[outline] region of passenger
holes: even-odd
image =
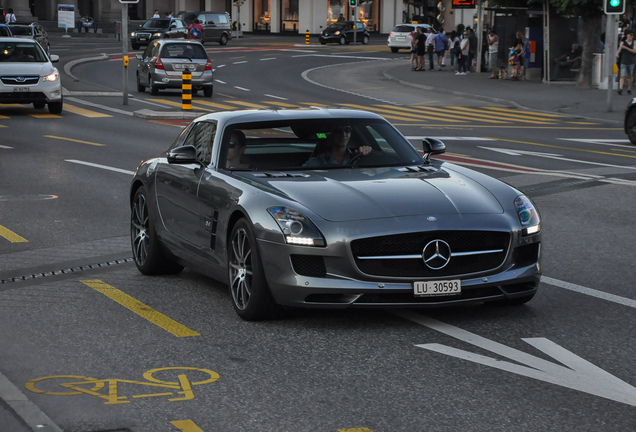
[[[353,157],[357,155],[368,155],[373,149],[368,146],[361,146],[356,149],[355,152],[347,147],[351,137],[352,129],[350,126],[341,126],[332,131],[325,143],[325,148],[317,154],[309,159],[303,166],[307,167],[336,166],[346,166]]]
[[[245,157],[244,154],[246,147],[246,136],[241,130],[234,130],[231,135],[228,145],[226,164],[226,169],[250,169],[250,164]]]

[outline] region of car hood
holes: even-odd
[[[251,179],[272,192],[283,195],[292,200],[300,203],[326,220],[333,221],[358,220],[423,215],[462,214],[500,214],[504,211],[498,200],[484,186],[465,175],[447,170],[432,169],[428,172],[412,172],[407,169],[384,168],[384,169],[351,169],[322,171],[319,175],[316,171],[308,171],[302,175],[290,174],[272,176],[260,174]]]
[[[34,75],[45,76],[50,74],[56,69],[53,65],[47,62],[33,63],[35,62],[21,62],[17,63],[3,63],[0,72],[1,75]]]

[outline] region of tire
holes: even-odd
[[[44,102],[34,102],[33,104],[34,108],[39,109],[43,109],[46,105],[46,103]]]
[[[50,114],[60,114],[63,110],[63,101],[61,100],[58,102],[52,102],[48,103],[48,109]]]
[[[178,273],[184,268],[167,257],[157,236],[153,222],[150,214],[146,197],[146,192],[144,187],[139,187],[135,193],[131,206],[131,243],[134,261],[139,271],[143,274],[149,275],[164,274],[173,274]]]
[[[137,87],[137,91],[143,93],[145,92],[145,89],[146,87],[140,83],[140,77],[137,73],[137,80],[136,78]]]
[[[391,47],[391,52],[393,53],[397,53],[399,52],[399,48],[393,47]]]
[[[223,46],[227,45],[228,41],[228,38],[226,34],[223,34],[220,39],[219,42],[220,45]]]
[[[341,45],[345,45],[347,42],[345,36],[341,36],[339,40],[339,44]]]
[[[626,117],[625,124],[625,128],[627,135],[629,139],[632,144],[636,145],[636,109],[631,109]]]
[[[210,98],[213,96],[213,87],[211,86],[207,87],[204,87],[203,90],[204,96]]]
[[[135,43],[131,43],[131,46],[133,50],[138,50],[140,47],[140,45]]]
[[[228,283],[234,309],[238,316],[244,320],[249,321],[268,319],[277,315],[281,309],[274,301],[266,281],[260,256],[250,224],[244,218],[237,221],[232,229],[229,246],[227,253]]]
[[[149,84],[150,94],[154,96],[158,95],[159,94],[159,90],[153,83],[152,77],[149,76]]]
[[[367,45],[369,42],[369,36],[365,35],[364,35],[362,40],[362,44]]]

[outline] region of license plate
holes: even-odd
[[[144,41],[148,39],[146,38],[148,37],[143,36],[139,37],[140,40],[144,40]]]
[[[399,36],[395,38],[397,39],[395,40],[403,41],[407,38]]]
[[[437,281],[420,281],[414,282],[414,295],[417,297],[433,296],[453,294],[461,294],[461,280],[439,280]]]
[[[14,87],[13,90],[13,92],[20,92],[18,93],[26,92],[30,92],[30,88],[26,87]]]

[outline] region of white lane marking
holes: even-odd
[[[591,165],[625,169],[636,170],[636,167],[610,164],[566,158],[561,155],[555,154],[527,151],[508,149],[504,149],[485,147],[480,147],[480,148],[510,155],[517,156],[531,156],[540,157],[558,160],[578,163]]]
[[[546,338],[522,338],[522,340],[548,355],[564,365],[557,364],[526,353],[467,331],[411,311],[391,311],[396,315],[480,348],[510,359],[516,363],[506,361],[436,343],[416,344],[417,347],[513,373],[601,397],[636,407],[636,388]]]
[[[134,171],[131,171],[113,167],[102,165],[84,161],[76,160],[64,160],[67,162],[83,165],[98,168],[112,171],[131,175],[134,175]]]
[[[219,80],[215,79],[215,82],[222,84],[226,84],[226,82]]]
[[[234,86],[235,89],[236,87],[236,89],[248,92],[252,90],[245,88],[237,86]]]
[[[467,137],[445,136],[405,136],[409,140],[420,140],[426,138],[431,138],[438,139],[444,141],[444,140],[475,141],[494,141],[494,138],[472,137]]]
[[[235,65],[247,63],[249,61],[236,61],[238,62],[233,62],[234,65],[235,63]]]
[[[276,58],[264,58],[260,59],[260,61],[265,61],[276,60]]]
[[[222,68],[226,66],[227,65],[224,64],[216,66],[216,69]]]
[[[281,97],[273,95],[268,94],[264,94],[264,96],[273,98],[283,100],[288,100],[288,98]]]
[[[134,112],[127,111],[91,102],[85,100],[72,97],[68,97],[64,100],[70,101],[88,106],[99,109],[112,112],[123,115],[134,116]],[[146,101],[142,99],[137,99],[138,102],[142,102],[157,106],[163,107],[164,105]]]
[[[0,144],[0,148],[7,149],[14,149],[14,147],[7,146],[1,145]]]
[[[575,284],[544,276],[541,277],[541,282],[546,283],[561,288],[587,295],[633,308],[636,308],[636,300],[634,300],[590,288]]]
[[[588,139],[566,138],[559,138],[557,139],[562,140],[576,142],[581,142],[608,146],[615,147],[633,148],[635,147],[629,143],[631,142],[627,139]],[[624,143],[627,145],[622,145]]]
[[[300,57],[305,57],[309,56],[316,57],[338,58],[349,59],[355,59],[372,60],[376,60],[387,61],[392,60],[394,59],[363,56],[341,55],[314,54],[309,54],[307,55],[302,55],[292,56],[293,58]]]

